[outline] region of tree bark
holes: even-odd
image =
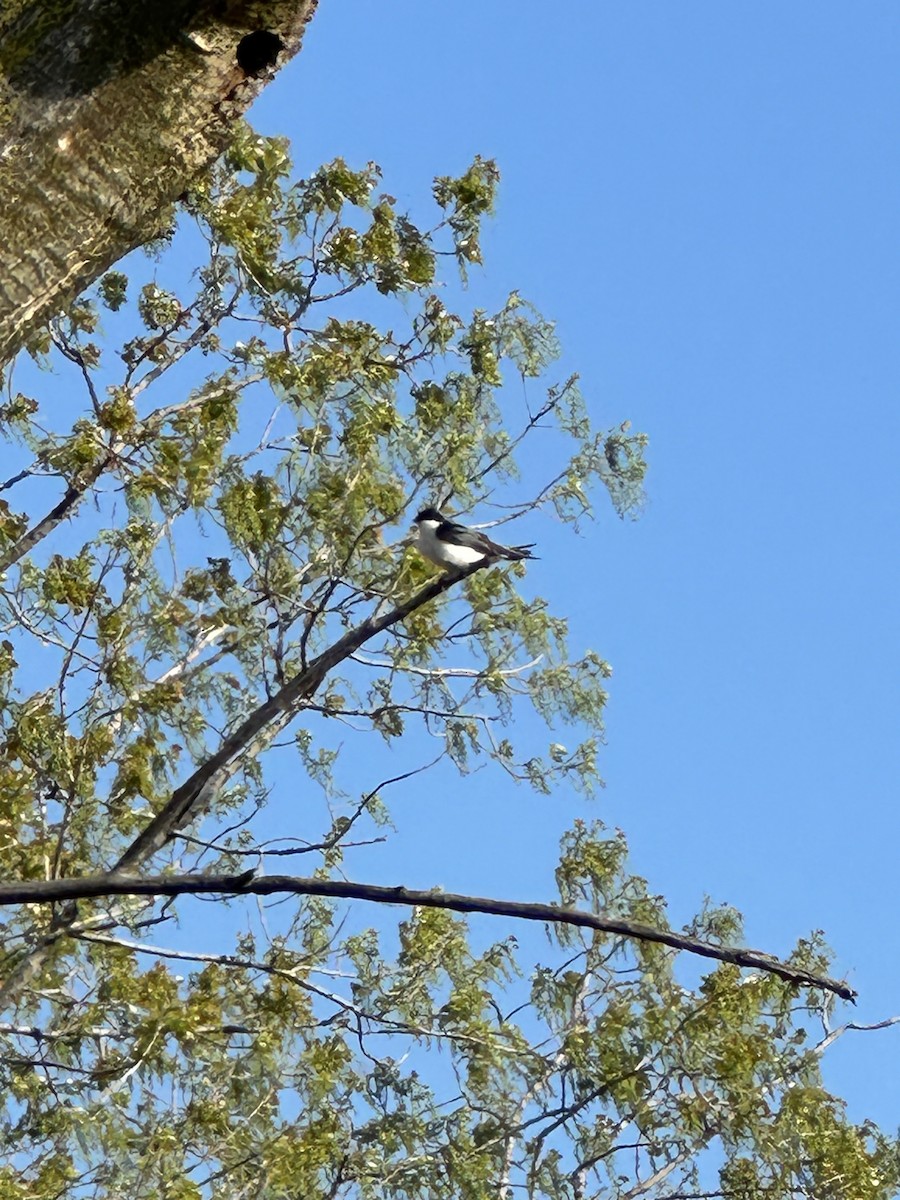
[[[234,123],[277,70],[299,50],[304,29],[317,0],[276,0],[238,4],[207,0],[7,0],[0,11],[0,363],[8,361],[39,326],[130,250],[160,232],[168,207],[225,146]],[[245,42],[239,65],[238,49],[245,37],[264,30],[277,36],[261,43],[278,54],[247,55]]]

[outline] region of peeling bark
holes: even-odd
[[[35,330],[127,252],[161,231],[168,207],[225,146],[234,123],[275,72],[296,53],[317,0],[276,0],[244,4],[173,0],[12,0],[0,14],[0,364],[12,357]],[[238,61],[238,45],[249,35],[265,29],[280,41],[275,67],[262,63],[258,73],[248,75]]]

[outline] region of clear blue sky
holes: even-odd
[[[568,367],[579,370],[597,423],[628,419],[651,435],[648,505],[639,523],[621,523],[605,508],[580,544],[587,566],[556,589],[555,607],[572,615],[574,644],[596,647],[614,666],[598,816],[627,831],[636,869],[671,900],[673,919],[687,920],[708,893],[745,911],[749,943],[782,953],[810,929],[823,928],[861,997],[855,1019],[869,1022],[900,1011],[898,956],[897,542],[898,474],[900,115],[897,76],[900,10],[896,3],[773,2],[573,3],[560,7],[463,0],[449,7],[414,0],[322,0],[302,52],[260,99],[252,115],[259,129],[290,134],[301,172],[339,154],[357,165],[374,158],[401,204],[419,202],[433,174],[462,170],[475,153],[496,157],[504,174],[500,205],[486,241],[486,270],[473,280],[472,301],[489,305],[515,286],[558,322]],[[393,800],[402,835],[382,871],[397,882],[546,898],[558,834],[579,809],[564,796],[550,804],[517,792],[503,798],[485,776],[459,783],[447,774],[445,795]],[[850,1112],[895,1127],[900,1116],[899,1032],[848,1035],[830,1054],[828,1078],[850,1101]],[[557,564],[534,586],[553,596]]]

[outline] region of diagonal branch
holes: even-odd
[[[518,901],[337,880],[278,875],[258,876],[252,871],[236,875],[212,874],[163,875],[140,878],[115,873],[81,878],[27,881],[0,885],[0,905],[41,904],[120,895],[171,896],[186,894],[270,895],[284,893],[470,912],[586,928],[640,941],[661,944],[696,955],[773,974],[798,986],[822,989],[852,1002],[856,994],[845,982],[811,972],[752,949],[720,946],[694,937],[632,921],[544,903]]]
[[[662,1166],[647,1179],[622,1194],[622,1200],[634,1200],[648,1191],[666,1178],[692,1155],[698,1147],[696,1144],[686,1147],[673,1158]],[[697,1139],[698,1144],[702,1139]]]
[[[132,871],[159,851],[182,828],[207,808],[238,767],[243,758],[257,751],[271,734],[281,728],[318,689],[330,671],[375,636],[396,624],[487,564],[481,561],[460,571],[441,575],[405,601],[380,616],[373,615],[351,630],[286,682],[281,689],[254,710],[172,794],[169,800],[129,845],[113,868],[114,872]],[[41,969],[54,943],[72,928],[78,917],[74,903],[69,903],[56,912],[48,930],[41,934],[0,987],[0,1007],[13,1002],[23,988]]]
[[[69,485],[61,500],[15,542],[7,550],[0,558],[0,573],[6,571],[9,567],[31,551],[35,545],[51,532],[72,513],[90,489],[114,460],[114,454],[110,453],[100,459],[80,476],[78,483]]]
[[[463,570],[440,576],[404,602],[380,616],[371,616],[351,630],[288,680],[277,692],[255,709],[172,795],[169,801],[141,832],[119,859],[113,870],[119,872],[131,870],[161,849],[177,831],[204,810],[233,772],[234,765],[271,726],[295,714],[318,689],[330,671],[375,636],[403,620],[412,613],[482,567],[485,563],[477,563]]]
[[[141,423],[141,437],[132,447],[124,441],[116,442],[91,466],[80,473],[76,482],[70,483],[60,501],[0,555],[0,574],[31,551],[42,539],[54,531],[59,524],[70,516],[101,476],[116,464],[120,456],[131,448],[136,449],[141,440],[151,433],[159,430],[164,423],[176,413],[190,409],[214,396],[217,391],[206,392],[201,389],[199,394],[187,400],[169,405],[154,412]],[[31,472],[28,470],[0,485],[0,492]],[[249,375],[242,381],[242,387],[259,381],[260,376]],[[175,353],[167,366],[171,366],[179,360],[181,354]],[[222,315],[227,315],[233,305],[229,304]],[[140,387],[133,390],[136,395]]]

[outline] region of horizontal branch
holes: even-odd
[[[721,946],[693,937],[624,919],[615,918],[545,903],[511,901],[476,896],[334,880],[277,875],[260,877],[251,871],[236,875],[212,874],[169,875],[140,878],[123,874],[0,884],[0,905],[41,904],[120,895],[169,896],[184,894],[266,895],[286,893],[469,912],[587,928],[639,941],[656,943],[700,956],[773,974],[798,986],[820,988],[852,1002],[856,994],[845,982],[810,972],[755,950]]]
[[[849,1022],[833,1030],[829,1034],[813,1047],[812,1053],[820,1056],[839,1038],[849,1031],[869,1032],[882,1030],[900,1024],[900,1014],[881,1021],[869,1024],[864,1024]]]
[[[477,678],[484,675],[484,668],[465,668],[439,667],[427,668],[404,664],[400,666],[383,660],[377,660],[357,654],[349,656],[355,661],[363,665],[385,670],[391,670],[431,678]],[[541,654],[528,662],[516,667],[496,670],[495,674],[501,677],[512,677],[523,673],[539,664],[545,656]]]

